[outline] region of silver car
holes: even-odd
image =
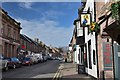
[[[4,71],[8,70],[8,60],[5,60],[2,54],[0,54],[0,69],[2,70],[6,70]]]

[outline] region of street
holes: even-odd
[[[46,1],[34,0],[21,1],[13,0],[1,0],[0,12],[1,16],[0,17],[0,63],[0,74],[1,72],[0,79],[5,80],[41,80],[45,79],[52,80],[62,80],[66,79],[71,80],[111,80],[120,80],[120,40],[120,0],[62,0],[44,0]]]
[[[48,60],[47,62],[35,64],[36,65],[27,66],[23,66],[20,68],[12,69],[2,73],[2,78],[52,78],[55,74],[59,66],[60,62],[57,60]]]

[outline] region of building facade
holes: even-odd
[[[77,48],[76,49],[77,54],[74,56],[76,57],[75,62],[78,60],[77,64],[82,65],[84,65],[85,69],[84,71],[88,74],[94,77],[94,78],[101,79],[109,78],[120,79],[120,77],[118,76],[120,73],[120,69],[117,67],[120,67],[119,61],[120,59],[119,55],[120,49],[120,45],[119,47],[120,41],[119,37],[120,33],[120,27],[119,29],[120,21],[120,14],[119,7],[115,10],[116,12],[118,8],[117,16],[117,20],[115,17],[113,20],[113,14],[114,14],[112,9],[115,8],[114,5],[116,6],[116,5],[120,6],[120,2],[118,0],[117,2],[111,1],[95,2],[95,0],[88,0],[85,2],[83,2],[83,6],[79,11],[79,15],[78,19],[74,21],[76,28],[77,33],[73,33],[76,34],[76,39],[75,37],[76,42],[75,43]],[[78,32],[79,34],[84,36],[84,42],[80,43],[78,42],[81,42],[82,38],[78,39]],[[78,29],[79,27],[83,27],[83,32],[82,32],[79,30]],[[82,60],[83,62],[83,63],[81,62]],[[114,16],[116,16],[115,14]]]
[[[20,23],[16,21],[9,16],[7,12],[6,12],[2,9],[0,7],[0,12],[1,16],[2,16],[0,21],[2,21],[1,24],[2,22],[1,29],[0,33],[1,31],[0,36],[0,41],[2,41],[2,45],[1,46],[2,52],[1,52],[4,56],[9,57],[16,57],[18,53],[17,49],[18,49],[19,44],[20,46],[20,30],[23,28],[20,27]]]

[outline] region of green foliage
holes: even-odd
[[[113,3],[111,6],[112,18],[116,20],[119,20],[120,18],[120,1],[116,3]]]
[[[100,27],[97,22],[92,22],[90,26],[89,32],[92,33],[94,30],[94,32],[98,32],[100,29]],[[95,27],[92,27],[93,26]]]

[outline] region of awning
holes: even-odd
[[[104,30],[104,31],[108,33],[112,39],[120,44],[120,37],[119,39],[120,35],[120,23],[117,22],[119,21],[116,21],[106,27]]]

